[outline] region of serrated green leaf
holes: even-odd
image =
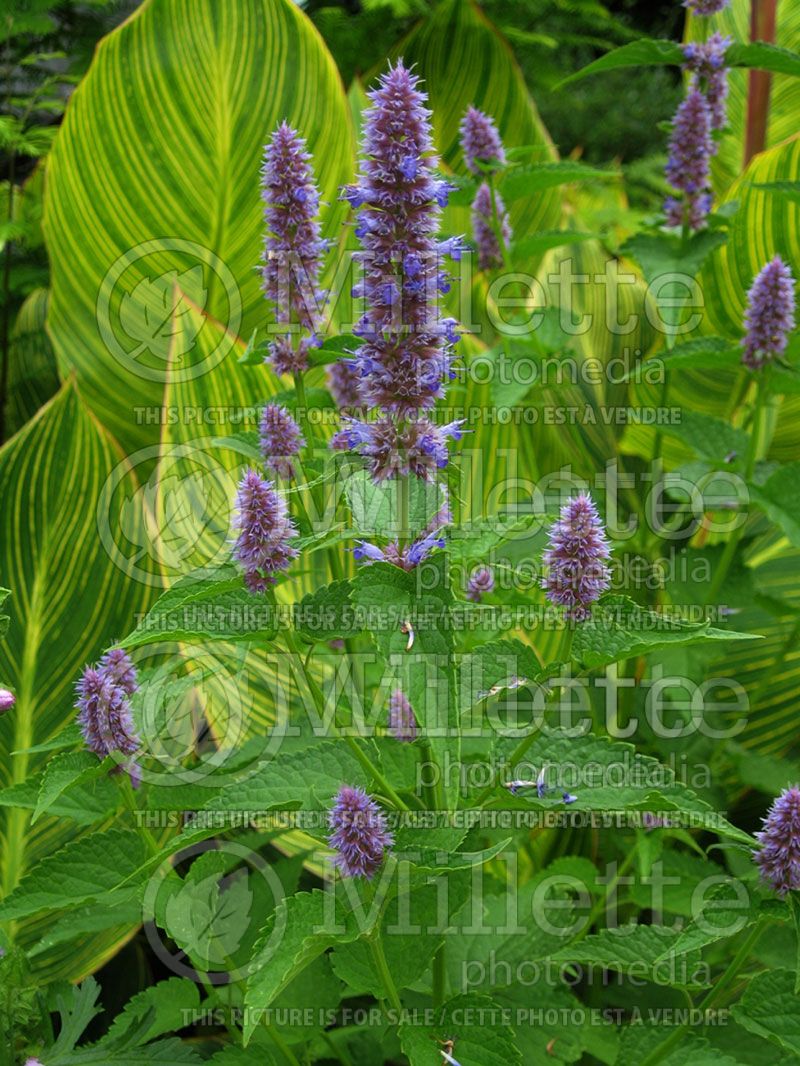
[[[685,955],[679,960],[672,958],[674,966],[667,964],[671,961],[670,948],[677,941],[678,933],[671,928],[648,925],[631,925],[610,929],[605,929],[578,942],[565,947],[551,956],[553,963],[580,963],[642,977],[655,983],[693,989],[705,987],[709,984],[700,978],[700,955]]]
[[[749,640],[759,639],[758,635],[712,628],[710,622],[694,623],[682,621],[666,614],[652,612],[624,596],[611,595],[604,597],[593,609],[592,617],[576,627],[572,648],[572,656],[577,663],[587,669],[595,669],[670,646],[692,644],[706,641]]]
[[[746,984],[742,999],[731,1008],[734,1019],[751,1032],[768,1040],[786,1050],[800,1056],[800,999],[794,991],[795,978],[794,973],[788,970],[777,970],[759,974]]]
[[[681,45],[674,41],[643,38],[615,49],[558,83],[556,90],[590,75],[606,71],[630,67],[668,65],[682,65],[685,59]]]
[[[78,752],[59,755],[49,761],[46,766],[43,774],[36,806],[31,821],[32,825],[46,812],[50,809],[57,798],[67,789],[74,785],[109,772],[96,755],[90,752]]]
[[[400,1030],[401,1046],[411,1066],[429,1066],[436,1061],[437,1043],[450,1038],[455,1038],[454,1058],[471,1066],[521,1066],[522,1060],[514,1039],[513,1029],[502,1023],[503,1011],[492,999],[481,995],[469,994],[451,999],[438,1011],[436,1025],[401,1025]]]

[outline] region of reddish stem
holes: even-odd
[[[748,109],[744,156],[745,168],[754,156],[763,151],[766,146],[772,76],[768,71],[750,70],[749,77]],[[777,0],[752,0],[750,37],[752,42],[761,41],[774,44],[776,39],[777,9]]]

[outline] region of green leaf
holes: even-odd
[[[55,358],[50,340],[45,329],[49,294],[46,288],[35,288],[26,298],[19,310],[13,327],[9,349],[9,367],[8,396],[6,412],[7,432],[9,436],[21,429],[58,390],[59,382]]]
[[[668,371],[680,369],[696,370],[700,369],[725,370],[737,370],[741,367],[742,353],[741,347],[724,338],[711,336],[698,338],[675,346],[672,350],[662,349],[654,359],[653,363],[661,362]],[[647,364],[639,363],[625,375],[626,380],[635,379]]]
[[[72,1050],[93,1018],[103,1011],[96,1003],[101,989],[93,977],[88,977],[80,986],[56,990],[54,1007],[60,1016],[61,1025],[57,1041],[52,1049],[55,1056]]]
[[[711,628],[710,622],[695,623],[685,622],[665,614],[658,614],[641,607],[627,597],[613,595],[604,597],[593,609],[592,618],[576,626],[571,655],[584,669],[595,669],[620,661],[671,646],[699,643],[706,641],[747,640],[759,639],[757,635]]]
[[[638,262],[648,283],[654,288],[653,297],[658,305],[664,329],[667,333],[679,335],[682,329],[685,333],[685,306],[692,295],[685,279],[696,277],[709,255],[717,248],[725,244],[728,235],[720,230],[702,230],[687,239],[668,233],[651,234],[645,233],[638,234],[628,240],[621,249],[624,254],[629,255]]]
[[[294,612],[294,622],[299,633],[307,639],[315,643],[349,637],[360,631],[351,597],[353,586],[352,581],[337,581],[305,595],[296,606]]]
[[[107,797],[119,791],[102,780],[76,789],[84,799],[78,803],[65,792],[50,811],[63,817],[57,825],[41,820],[31,833],[28,810],[35,809],[44,780],[36,776],[51,760],[50,748],[40,748],[75,721],[74,684],[86,664],[97,660],[114,639],[132,625],[135,613],[147,607],[150,592],[134,579],[118,547],[125,542],[121,514],[106,498],[103,488],[114,482],[122,494],[135,495],[136,482],[111,441],[85,409],[72,384],[67,384],[0,452],[0,491],[4,500],[4,531],[0,538],[0,572],[14,578],[13,623],[0,640],[0,678],[18,695],[14,713],[0,717],[0,784],[20,791],[28,780],[35,781],[30,805],[8,806],[0,815],[7,856],[1,871],[3,896],[7,897],[32,866],[73,838],[78,826],[70,811],[84,824],[108,814]],[[118,929],[107,935],[87,937],[69,952],[39,956],[36,971],[73,979],[93,969],[121,938]],[[129,514],[125,532],[135,540],[140,537],[141,517],[139,512]],[[23,943],[28,939],[26,922],[17,931]],[[65,500],[81,500],[81,505],[65,509]],[[103,803],[91,798],[104,794]]]
[[[452,1057],[471,1066],[521,1066],[522,1059],[511,1028],[500,1023],[504,1012],[492,999],[481,995],[469,994],[450,999],[438,1012],[435,1025],[403,1024],[400,1028],[400,1040],[403,1051],[408,1058],[410,1066],[429,1066],[436,1061],[437,1043],[453,1037],[455,1044]]]
[[[749,485],[751,499],[770,519],[778,525],[793,546],[800,547],[800,461],[780,466],[762,486]]]
[[[756,885],[748,885],[739,880],[733,881],[721,880],[718,874],[715,882],[695,900],[695,912],[689,925],[681,931],[676,941],[670,947],[670,953],[675,955],[699,950],[714,942],[734,936],[766,917],[778,921],[786,921],[790,918],[787,905],[776,898],[766,897],[758,890]]]
[[[643,38],[615,49],[555,85],[556,90],[592,74],[628,67],[669,65],[683,65],[685,58],[681,46],[675,41]]]
[[[762,41],[750,43],[733,43],[725,53],[726,65],[733,67],[753,68],[800,78],[800,56],[795,51]]]
[[[596,234],[567,230],[554,231],[532,234],[512,243],[510,251],[512,261],[517,265],[521,265],[531,258],[538,260],[544,253],[553,249],[572,245],[596,238]]]
[[[721,466],[728,465],[725,458],[731,455],[743,460],[747,454],[749,443],[749,436],[744,430],[738,429],[723,420],[689,409],[681,409],[679,422],[666,422],[661,426],[662,432],[676,436],[700,457],[707,459]]]
[[[642,978],[660,984],[695,989],[707,986],[709,981],[699,978],[702,972],[699,953],[679,959],[672,959],[675,967],[668,965],[671,959],[669,948],[678,939],[678,933],[671,928],[648,925],[631,925],[601,931],[563,949],[552,955],[551,960],[557,963],[578,963],[591,965],[601,969],[608,969]]]
[[[751,1032],[795,1054],[800,1054],[800,999],[794,991],[795,977],[790,970],[776,970],[759,974],[747,982],[742,999],[731,1008],[734,1019]]]
[[[137,1045],[141,1045],[171,1031],[177,1031],[187,1027],[184,1012],[197,1011],[200,1005],[200,997],[197,983],[184,978],[173,977],[155,983],[133,997],[116,1017],[101,1043],[106,1046],[116,1045],[124,1038],[134,1038]]]
[[[543,672],[533,648],[516,639],[504,639],[480,646],[462,658],[459,670],[459,706],[462,712],[468,709],[481,700],[507,689],[515,689],[524,681],[534,682]]]
[[[500,178],[499,189],[505,203],[510,204],[523,197],[529,197],[548,189],[575,182],[619,179],[620,174],[614,171],[604,170],[574,161],[565,161],[553,163],[536,164],[511,168]]]
[[[144,839],[137,832],[121,829],[109,829],[71,841],[58,851],[45,857],[0,904],[0,920],[4,921],[26,917],[44,910],[60,909],[100,899],[137,874],[144,867],[149,855]]]
[[[282,901],[270,917],[255,948],[245,993],[244,1044],[248,1043],[257,1025],[258,1012],[269,1006],[275,998],[302,969],[334,944],[348,942],[362,935],[352,911],[347,911],[331,892],[316,891],[299,893]]]
[[[245,586],[241,573],[235,567],[227,567],[208,577],[185,577],[162,594],[136,629],[120,643],[124,648],[134,648],[167,640],[192,642],[217,641],[232,642],[271,641],[277,633],[277,621],[274,606],[262,596],[251,593]]]
[[[250,0],[196,10],[191,0],[156,0],[141,7],[101,42],[59,129],[48,163],[45,227],[53,274],[49,324],[62,373],[76,372],[83,397],[128,453],[158,442],[158,426],[137,417],[135,409],[161,408],[164,384],[171,375],[204,375],[234,350],[232,338],[264,328],[271,309],[264,299],[256,266],[261,254],[263,223],[258,173],[264,145],[283,119],[307,137],[322,200],[331,206],[323,213],[324,236],[338,238],[347,207],[338,201],[338,188],[352,176],[353,140],[348,104],[336,65],[310,21],[291,0]],[[183,329],[180,365],[171,371],[164,361],[175,312],[187,311],[186,284],[172,287],[169,281],[192,278],[203,314],[194,333]],[[226,327],[213,348],[202,343],[215,319]],[[290,91],[283,77],[291,69],[294,85],[313,86],[313,93]],[[187,56],[202,56],[202,62],[187,62]]]
[[[104,767],[96,754],[89,752],[77,752],[58,755],[47,763],[43,775],[36,807],[31,820],[32,825],[47,811],[65,790],[78,783],[89,780],[108,772],[109,767]]]

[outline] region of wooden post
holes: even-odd
[[[747,122],[744,153],[744,167],[746,168],[752,158],[766,147],[772,77],[771,72],[750,69],[747,114]],[[777,17],[777,0],[751,0],[751,27],[750,34],[751,42],[761,41],[775,44]]]

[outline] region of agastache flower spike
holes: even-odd
[[[498,224],[506,247],[510,242],[512,235],[510,220],[501,197],[496,190],[493,195],[489,182],[484,181],[479,187],[471,208],[473,235],[478,253],[478,265],[480,270],[490,270],[503,265],[503,255],[496,229]],[[460,127],[462,151],[467,168],[474,174],[491,173],[506,163],[506,155],[493,118],[471,106],[465,114]]]
[[[432,477],[437,467],[446,464],[446,435],[420,414],[444,395],[444,383],[453,377],[451,348],[457,338],[452,320],[440,315],[440,297],[449,287],[449,280],[440,268],[442,254],[460,255],[460,242],[439,242],[437,238],[441,207],[446,201],[447,188],[435,175],[429,112],[417,78],[399,61],[370,93],[372,104],[365,114],[359,183],[345,191],[345,196],[358,211],[357,233],[363,249],[358,256],[364,274],[353,292],[365,300],[366,310],[354,331],[363,341],[354,359],[360,377],[359,400],[377,412],[374,422],[348,423],[332,442],[334,448],[356,450],[366,458],[374,481],[404,476]]]
[[[482,596],[487,593],[491,593],[495,586],[494,576],[490,568],[484,566],[477,569],[472,573],[468,580],[466,592],[466,597],[473,602],[477,603],[481,602]]]
[[[726,107],[729,89],[727,69],[725,65],[725,58],[727,50],[733,42],[731,38],[716,32],[704,43],[691,42],[683,46],[685,60],[684,69],[691,73],[690,89],[697,89],[705,95],[711,114],[711,130],[720,130],[725,127],[727,119]]]
[[[755,834],[761,847],[753,856],[763,878],[782,898],[791,890],[800,889],[800,788],[795,786],[784,790],[774,802],[764,820],[764,830]]]
[[[375,801],[360,788],[343,785],[338,791],[329,815],[329,822],[332,832],[328,839],[331,847],[337,852],[334,861],[344,876],[372,878],[383,862],[386,850],[394,844],[393,834],[388,830],[385,816]]]
[[[710,176],[710,160],[716,148],[711,137],[712,115],[707,98],[695,87],[690,90],[678,109],[673,124],[669,147],[669,157],[665,172],[668,183],[682,196],[669,197],[665,203],[666,223],[671,226],[687,226],[692,230],[700,230],[711,208],[712,198],[709,190]]]
[[[267,404],[263,410],[260,422],[260,449],[267,469],[274,475],[288,480],[294,478],[295,472],[292,457],[296,456],[305,445],[305,440],[298,425],[287,409],[276,404]]]
[[[504,166],[506,162],[505,150],[493,118],[471,105],[465,113],[460,124],[460,135],[465,164],[470,172],[475,175],[483,173],[493,164]]]
[[[707,17],[719,13],[729,5],[730,0],[683,0],[683,6],[687,7],[694,15]]]
[[[390,696],[389,704],[388,725],[389,731],[394,738],[401,742],[413,742],[417,736],[417,722],[411,705],[401,689],[396,689]]]
[[[327,244],[321,237],[318,219],[319,193],[315,184],[305,140],[284,121],[275,131],[266,149],[262,171],[262,193],[265,204],[266,233],[262,271],[265,296],[274,303],[277,324],[292,327],[270,344],[270,359],[277,374],[285,374],[304,371],[308,365],[308,350],[315,345],[323,296],[318,284],[322,261]]]
[[[503,253],[493,224],[495,210],[501,230],[503,240],[507,247],[511,240],[512,232],[509,217],[500,194],[494,191],[494,210],[492,203],[492,192],[488,183],[484,182],[479,188],[472,205],[471,214],[474,238],[478,254],[478,265],[480,270],[491,270],[503,265]]]
[[[78,720],[87,748],[101,758],[114,753],[129,757],[137,753],[141,743],[135,729],[129,699],[137,689],[136,671],[128,655],[121,649],[115,649],[104,656],[96,667],[87,666],[76,685]],[[138,785],[140,778],[139,766],[132,760],[118,770],[127,770],[134,785]]]
[[[254,470],[247,470],[240,483],[236,503],[238,513],[234,522],[238,535],[233,552],[234,556],[243,567],[247,586],[252,592],[263,592],[274,579],[274,574],[287,568],[299,552],[288,542],[298,534],[289,516],[285,501],[275,490],[271,483],[265,480]]]
[[[745,320],[747,332],[744,342],[743,364],[756,371],[785,351],[789,334],[795,329],[795,280],[790,269],[783,261],[780,256],[776,256],[757,276],[749,292]]]
[[[549,571],[542,584],[551,603],[564,606],[567,619],[574,621],[583,621],[591,615],[591,606],[610,586],[610,571],[606,561],[610,556],[610,547],[594,502],[588,494],[581,494],[568,501],[561,510],[560,517],[550,529],[549,546],[542,557]]]

